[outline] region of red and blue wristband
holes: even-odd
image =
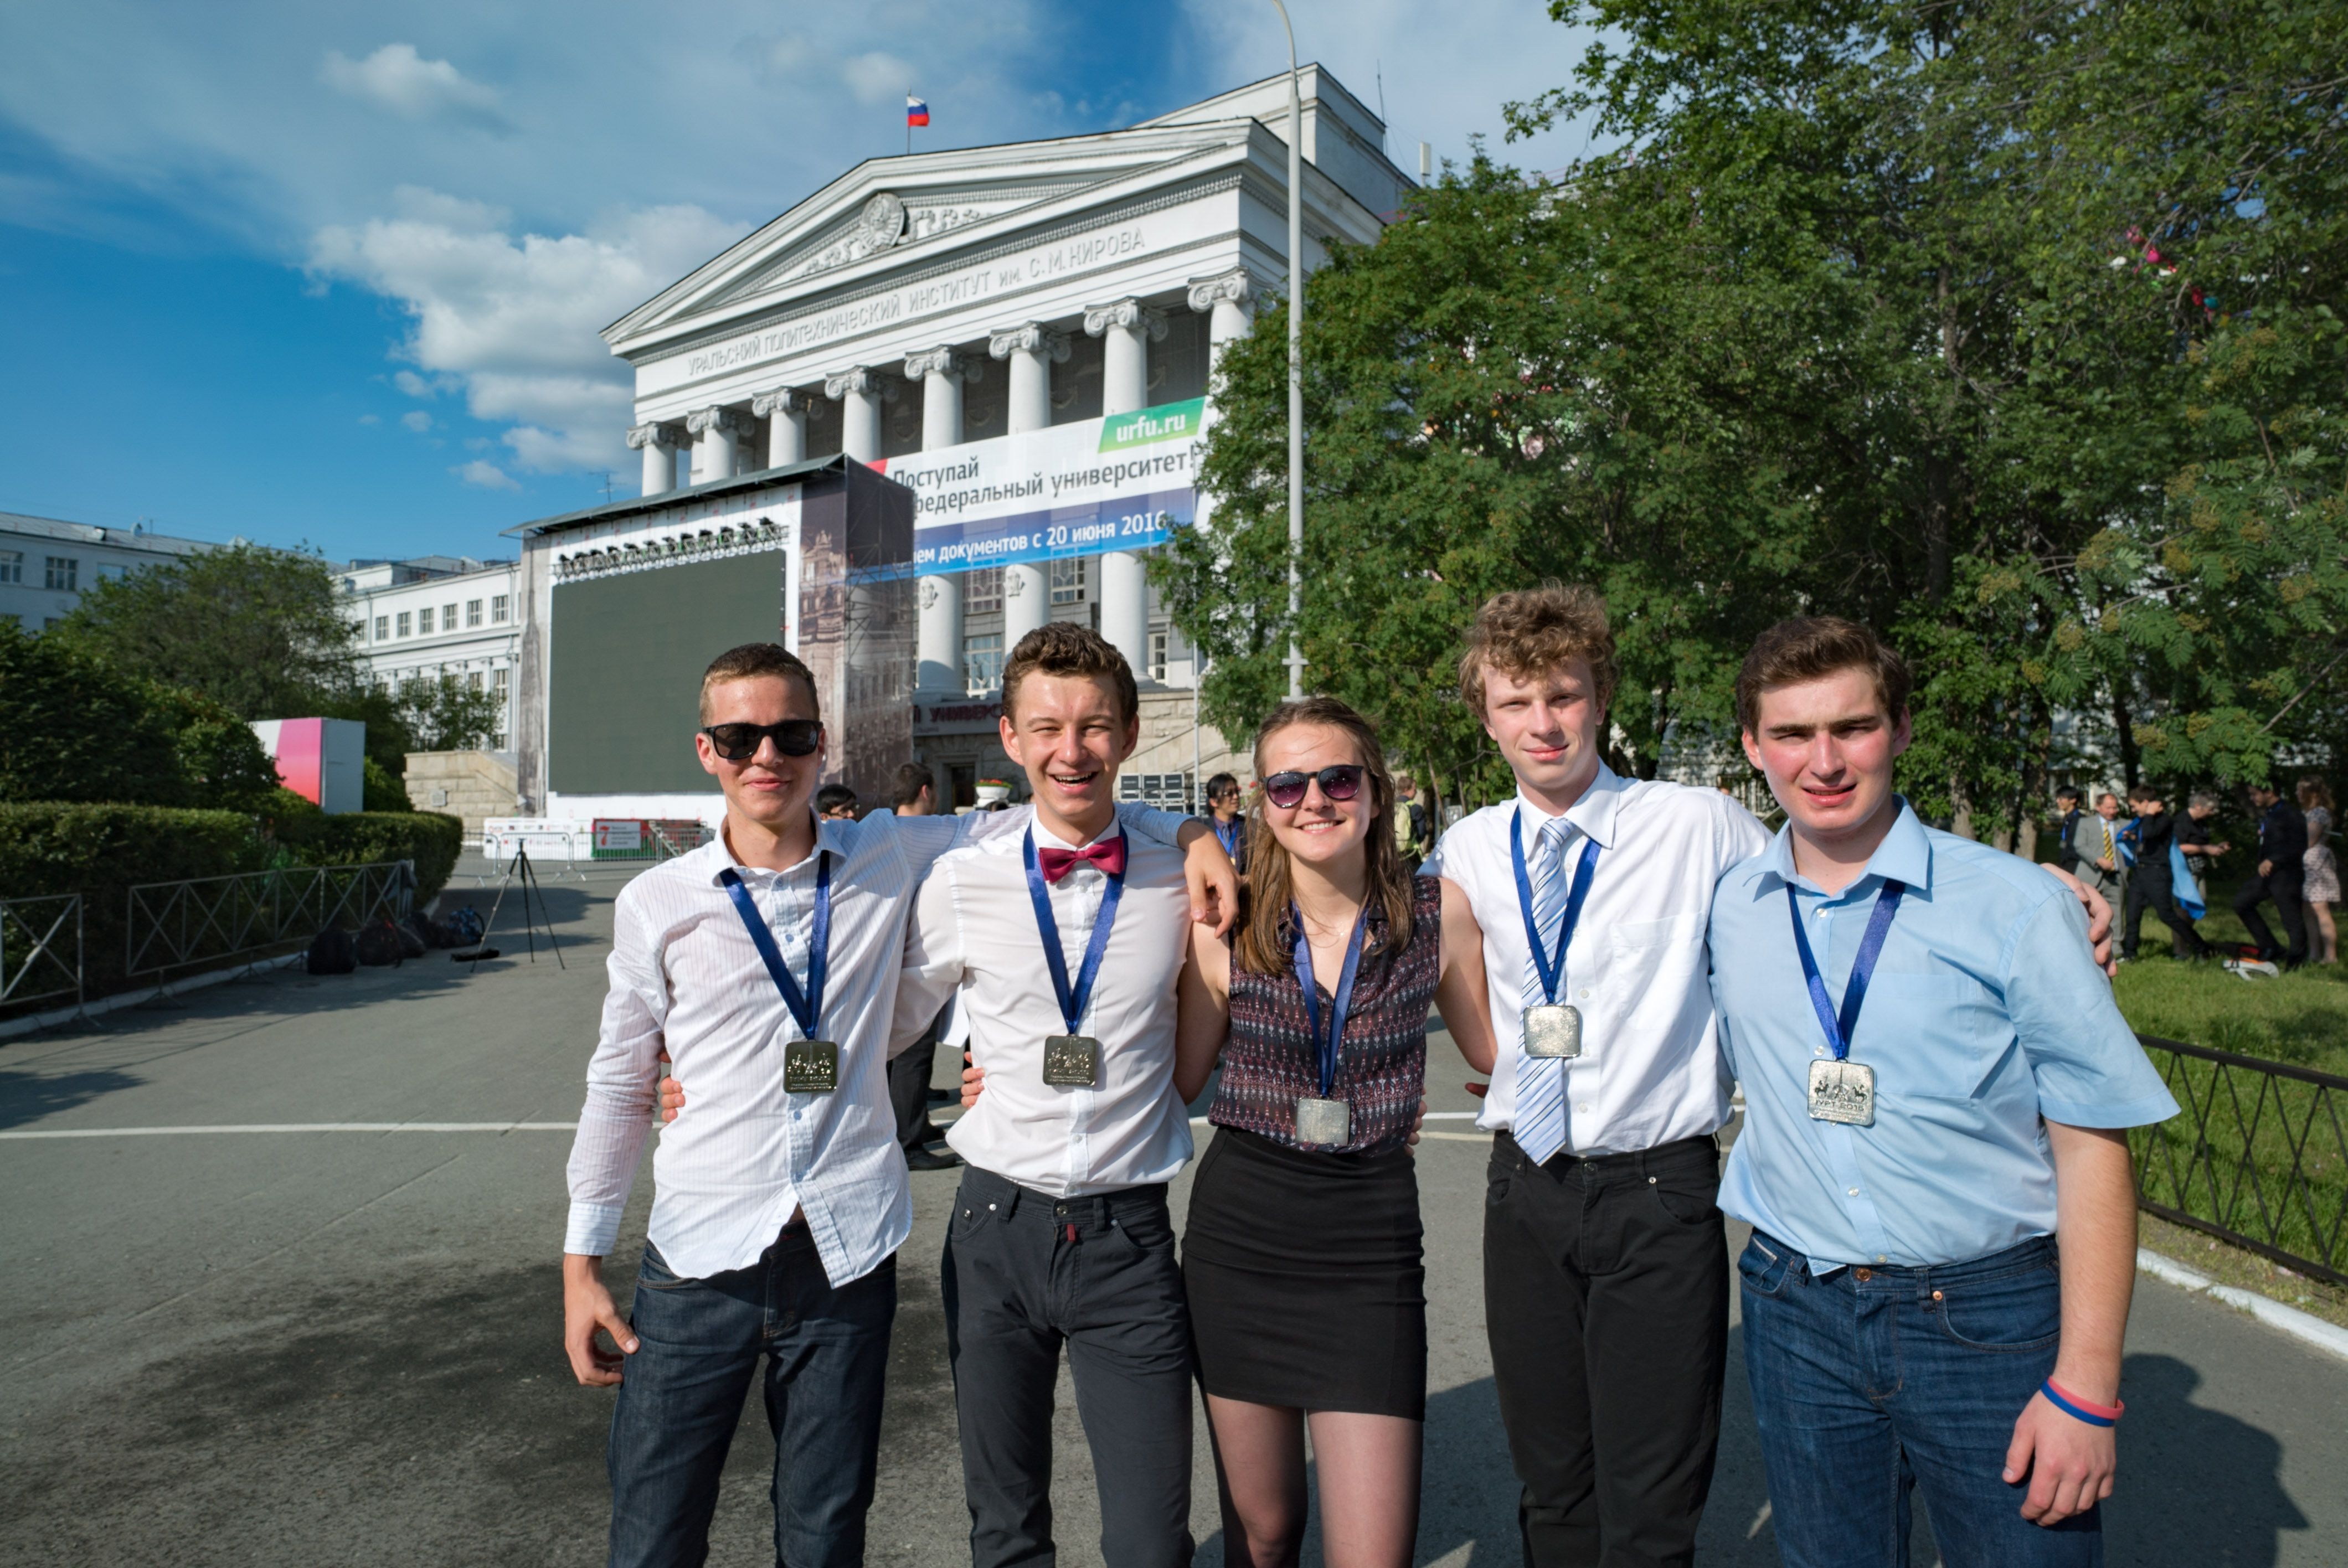
[[[2106,1429],[2114,1428],[2125,1409],[2124,1402],[2104,1405],[2087,1400],[2061,1388],[2050,1377],[2042,1385],[2042,1391],[2051,1403],[2065,1413],[2087,1424]]]

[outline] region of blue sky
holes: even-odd
[[[933,112],[916,150],[1113,128],[1282,68],[1285,48],[1266,0],[1126,7],[1001,0],[982,6],[877,0],[849,6],[723,0],[672,8],[602,0],[525,7],[268,0],[211,6],[57,0],[0,12],[0,509],[205,538],[312,545],[333,558],[511,552],[500,528],[633,489],[626,368],[606,354],[595,329],[863,159],[903,150],[902,95],[921,93]],[[1566,81],[1583,40],[1526,0],[1295,0],[1298,45],[1375,108],[1383,84],[1395,161],[1412,169],[1418,140],[1461,159],[1477,133],[1524,168],[1555,168],[1582,149],[1578,130],[1501,148],[1499,104]]]

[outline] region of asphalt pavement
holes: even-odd
[[[602,1455],[613,1395],[574,1384],[560,1348],[563,1168],[602,990],[613,875],[545,886],[565,967],[520,954],[510,903],[495,941],[510,955],[471,970],[438,954],[396,968],[323,979],[276,969],[0,1047],[0,1250],[22,1269],[0,1348],[0,1563],[595,1563],[608,1515]],[[2119,1494],[2108,1507],[2113,1563],[2348,1563],[2348,1367],[2217,1304],[2140,1277],[2130,1337]],[[1492,1567],[1516,1562],[1515,1490],[1498,1423],[1480,1313],[1480,1211],[1487,1141],[1462,1119],[1434,1119],[1419,1156],[1432,1311],[1427,1461],[1418,1563]],[[936,1267],[954,1174],[916,1173],[914,1233],[904,1252],[870,1561],[946,1568],[968,1562]],[[1734,1337],[1722,1453],[1702,1542],[1706,1563],[1776,1562]],[[747,1406],[721,1492],[712,1562],[770,1563],[769,1441],[756,1400]],[[1055,1488],[1062,1562],[1098,1563],[1092,1472],[1064,1380]],[[1203,1425],[1192,1512],[1203,1564],[1222,1561]],[[1462,1064],[1437,1040],[1430,1100],[1438,1112],[1470,1111]],[[651,1194],[646,1169],[610,1273],[622,1298]]]

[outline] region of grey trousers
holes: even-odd
[[[1187,1306],[1162,1184],[1084,1198],[1056,1199],[981,1169],[965,1170],[950,1222],[942,1276],[975,1568],[1047,1568],[1056,1562],[1050,1495],[1054,1399],[1061,1346],[1066,1347],[1077,1406],[1097,1472],[1103,1559],[1110,1568],[1185,1568],[1194,1553],[1189,1524],[1192,1440],[1192,1368]]]

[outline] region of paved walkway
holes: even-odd
[[[108,1016],[89,1030],[0,1044],[0,1244],[18,1279],[0,1353],[0,1562],[66,1563],[597,1563],[605,1515],[602,1440],[612,1396],[575,1386],[561,1354],[558,1275],[567,1133],[531,1128],[574,1119],[601,996],[613,880],[547,886],[570,968],[507,958],[470,973],[442,957],[345,978],[275,974]],[[2132,1327],[2121,1492],[2110,1512],[2114,1563],[2337,1563],[2348,1561],[2348,1368],[2225,1308],[2145,1279]],[[1493,1568],[1517,1561],[1513,1486],[1496,1415],[1479,1309],[1482,1139],[1454,1120],[1422,1148],[1433,1319],[1428,1469],[1419,1562]],[[917,1175],[915,1235],[906,1249],[871,1561],[948,1568],[968,1562],[935,1271],[952,1174]],[[1775,1563],[1739,1367],[1732,1366],[1723,1456],[1704,1538],[1706,1562]],[[752,1408],[726,1480],[714,1563],[770,1563],[764,1424]],[[1069,1402],[1064,1399],[1057,1489],[1065,1563],[1098,1562],[1090,1469]],[[172,1135],[24,1137],[27,1132],[326,1124],[489,1124],[510,1131],[203,1132]],[[1193,1518],[1204,1563],[1222,1560],[1203,1437]],[[1437,1109],[1468,1109],[1457,1061],[1438,1056]],[[650,1173],[639,1182],[622,1255],[640,1245]]]

